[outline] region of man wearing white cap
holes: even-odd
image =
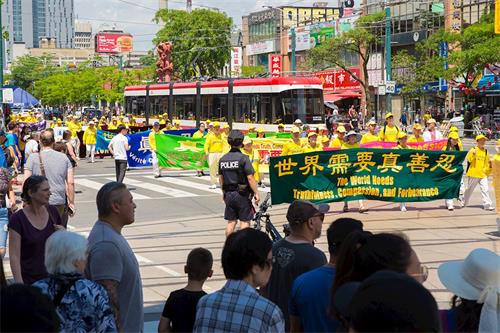
[[[84,132],[83,138],[83,142],[86,146],[86,160],[90,163],[94,163],[94,158],[96,146],[96,138],[97,136],[96,129],[94,121],[90,121],[88,125],[88,126]]]
[[[427,128],[425,132],[423,134],[424,141],[431,141],[442,140],[443,138],[442,134],[436,127],[436,123],[435,119],[432,118],[427,121]]]
[[[303,123],[302,122],[299,118],[294,121],[294,126],[295,126],[301,131],[302,131],[302,127]]]

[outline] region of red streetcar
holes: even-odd
[[[291,124],[296,118],[307,124],[315,124],[324,123],[323,90],[321,80],[316,77],[280,77],[278,78],[228,79],[211,81],[175,82],[137,86],[129,86],[125,88],[125,107],[126,113],[144,117],[149,124],[149,119],[167,112],[171,119],[180,119],[183,126],[195,126],[197,122],[208,119],[231,123],[234,128],[247,129],[251,124],[263,127],[267,130],[275,130],[278,123]]]

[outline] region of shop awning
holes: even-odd
[[[349,98],[359,98],[361,97],[361,93],[357,91],[351,90],[345,90],[347,91],[343,91],[335,93],[324,94],[324,101],[327,102],[333,102],[344,99]]]
[[[481,91],[487,94],[491,93],[498,92],[500,91],[500,80],[497,78],[495,81],[495,75],[485,75],[478,81],[477,88],[481,89]]]

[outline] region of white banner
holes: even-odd
[[[276,51],[276,47],[275,42],[274,40],[266,40],[268,41],[264,41],[252,44],[248,44],[246,47],[246,53],[248,56],[260,54],[271,53]]]

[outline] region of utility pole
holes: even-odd
[[[292,76],[295,76],[296,74],[296,44],[295,27],[291,27],[291,64]]]
[[[186,9],[188,13],[191,13],[192,9],[192,0],[187,0],[186,5]]]
[[[388,2],[386,2],[385,11],[386,20],[385,33],[385,56],[386,78],[386,82],[392,80],[392,70],[391,47],[391,10]],[[390,93],[386,93],[386,113],[392,112],[392,96]]]

